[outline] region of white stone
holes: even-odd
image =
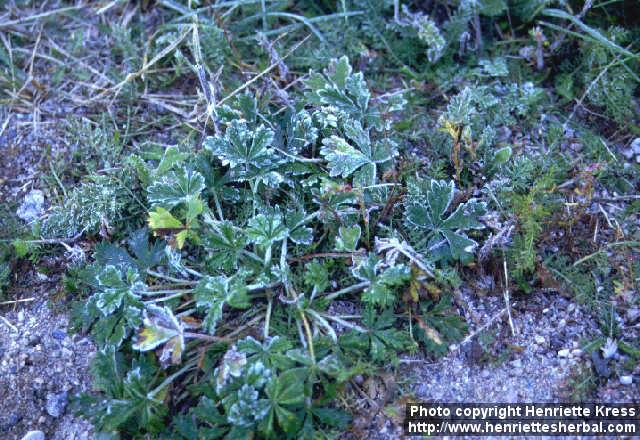
[[[28,431],[22,439],[23,440],[45,440],[45,436],[43,432],[41,431]]]
[[[39,190],[31,190],[25,197],[22,204],[21,204],[16,213],[19,218],[29,223],[37,219],[43,213],[44,199],[44,193]]]
[[[624,385],[628,385],[632,384],[633,380],[633,377],[630,375],[626,375],[624,376],[620,376],[619,381],[620,379],[620,383]]]
[[[566,358],[569,357],[570,351],[569,349],[563,349],[558,351],[558,356],[562,358]]]
[[[545,341],[546,341],[544,337],[536,334],[534,338],[536,343],[541,345],[545,343]]]

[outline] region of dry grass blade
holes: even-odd
[[[178,38],[160,52],[140,69],[137,72],[129,73],[124,80],[112,87],[105,90],[89,100],[89,102],[97,101],[110,93],[115,93],[114,99],[125,85],[146,73],[151,67],[178,47],[184,40],[188,34],[192,32],[192,26],[190,26],[180,34]]]
[[[271,71],[280,65],[280,62],[288,57],[304,43],[311,37],[308,35],[299,42],[284,55],[282,59],[272,64],[261,72],[241,86],[237,88],[224,98],[216,104],[220,106],[236,95],[244,90],[252,84]]]
[[[86,5],[77,5],[79,6],[74,6],[62,8],[33,15],[5,22],[0,22],[0,29],[20,25],[55,15],[59,14],[78,10],[82,9],[86,7]]]

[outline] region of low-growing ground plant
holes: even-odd
[[[474,200],[454,203],[455,183],[414,177],[390,179],[385,176],[397,166],[398,145],[384,120],[398,107],[374,104],[362,74],[355,72],[346,57],[334,60],[323,72],[309,76],[299,111],[274,116],[247,95],[220,109],[224,132],[204,139],[202,149],[188,152],[169,147],[159,162],[138,161],[137,181],[146,182],[147,226],[132,233],[123,245],[102,243],[95,249],[93,292],[79,314],[83,327],[91,332],[100,350],[93,367],[102,395],[83,397],[79,409],[94,419],[99,430],[199,438],[223,435],[229,438],[296,436],[308,437],[344,428],[349,419],[348,409],[331,401],[352,377],[397,359],[397,353],[421,347],[428,352],[443,354],[448,344],[464,336],[464,322],[447,296],[419,302],[418,294],[404,301],[402,292],[412,282],[415,290],[457,259],[469,262],[478,243],[467,236],[467,231],[485,228],[478,218],[485,213],[484,204]],[[354,302],[357,314],[347,315],[331,312],[337,300]],[[168,406],[180,414],[168,427],[164,422]],[[391,205],[394,196],[407,192],[404,202]],[[408,330],[411,326],[418,328],[415,339]]]
[[[359,385],[397,368],[408,356],[439,357],[467,335],[469,311],[461,295],[500,294],[526,303],[528,295],[565,291],[600,322],[600,332],[591,336],[593,350],[615,345],[621,356],[616,374],[633,371],[638,360],[637,317],[640,258],[638,139],[638,8],[628,2],[579,3],[548,0],[427,2],[387,0],[313,1],[161,1],[63,7],[13,19],[13,14],[28,3],[18,1],[1,21],[0,102],[26,115],[24,120],[0,112],[0,145],[20,135],[60,123],[60,146],[48,140],[36,167],[47,202],[45,214],[26,226],[13,217],[18,199],[0,212],[0,300],[21,262],[37,266],[41,255],[63,254],[68,267],[62,283],[67,297],[76,299],[74,327],[91,335],[99,350],[92,365],[94,389],[76,401],[76,410],[91,420],[100,438],[334,438],[349,428],[362,400],[377,406]],[[574,374],[575,398],[585,399],[598,384],[591,368]],[[40,105],[49,93],[65,105]],[[481,337],[480,358],[492,358]],[[22,178],[9,172],[13,184]]]

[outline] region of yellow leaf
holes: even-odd
[[[175,236],[178,249],[182,249],[184,245],[185,241],[189,234],[189,230],[184,230],[182,231],[181,231]]]
[[[165,209],[160,207],[156,207],[154,211],[149,212],[149,216],[148,221],[150,228],[154,230],[159,229],[175,229],[184,227],[181,222],[174,217],[170,212]]]

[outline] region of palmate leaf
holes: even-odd
[[[354,266],[352,269],[353,276],[363,281],[370,281],[370,286],[366,288],[362,294],[362,301],[370,305],[378,305],[384,307],[392,305],[396,301],[396,296],[394,288],[405,284],[410,278],[410,268],[403,264],[400,264],[386,268],[382,268],[383,261],[372,252],[365,257],[358,258],[354,257]]]
[[[374,307],[366,307],[363,313],[363,326],[368,329],[368,333],[363,333],[351,330],[340,337],[340,345],[348,350],[358,352],[362,354],[370,355],[374,360],[382,362],[396,359],[396,352],[408,349],[411,345],[411,340],[406,331],[402,331],[394,328],[395,319],[392,308],[383,309],[382,313],[378,313]]]
[[[421,303],[421,315],[416,317],[418,325],[414,327],[418,338],[423,342],[426,350],[434,353],[439,356],[446,354],[448,346],[451,343],[461,340],[467,330],[467,325],[463,317],[458,314],[453,306],[453,301],[450,295],[445,295],[437,302],[429,300]]]
[[[132,233],[127,241],[129,248],[134,254],[136,263],[139,269],[143,271],[156,265],[162,261],[164,254],[163,250],[166,243],[161,240],[156,240],[151,246],[149,243],[149,230],[146,228],[140,228]]]
[[[84,308],[84,312],[89,320],[93,322],[91,329],[92,334],[100,346],[113,345],[117,347],[121,345],[127,335],[141,324],[141,317],[143,304],[140,298],[141,293],[147,290],[147,286],[141,281],[137,272],[131,267],[121,268],[125,271],[124,278],[120,268],[108,264],[96,277],[97,290],[89,299]]]
[[[223,137],[207,137],[204,142],[204,148],[220,159],[223,165],[229,166],[239,181],[247,180],[253,177],[266,176],[277,159],[270,147],[274,139],[274,131],[261,125],[252,131],[244,120],[232,120]]]
[[[340,176],[345,178],[355,173],[354,183],[359,186],[375,185],[377,178],[378,166],[391,160],[395,153],[395,146],[391,141],[385,140],[371,142],[369,131],[364,129],[359,121],[348,121],[345,125],[345,134],[358,148],[351,146],[348,141],[338,136],[333,136],[323,139],[323,146],[320,151],[327,161],[329,166],[329,173],[331,177]]]
[[[309,374],[309,369],[305,367],[300,367],[288,370],[280,374],[276,379],[269,382],[265,389],[266,393],[269,398],[268,414],[261,425],[261,430],[270,436],[275,434],[275,425],[275,420],[285,433],[292,433],[296,432],[301,421],[295,411],[297,407],[303,404],[306,396],[305,389],[306,380]]]
[[[108,265],[97,277],[98,283],[100,291],[95,294],[97,307],[102,312],[104,316],[108,316],[121,307],[133,304],[139,305],[140,301],[141,293],[147,290],[147,286],[142,282],[137,272],[131,268],[127,269],[124,279],[120,270],[114,266]]]
[[[410,185],[405,211],[406,224],[410,227],[426,231],[432,234],[432,240],[428,243],[435,249],[439,246],[439,242],[445,242],[451,257],[455,259],[468,260],[477,244],[474,240],[470,239],[463,231],[473,229],[484,229],[483,225],[478,218],[486,213],[486,204],[473,199],[459,205],[451,214],[447,215],[454,197],[455,189],[453,181],[442,181],[432,180],[428,182],[421,180],[417,180]]]
[[[338,231],[338,235],[336,237],[336,243],[335,247],[337,251],[351,252],[355,251],[359,240],[361,235],[361,229],[359,225],[355,225],[351,227],[347,227],[341,226]]]
[[[288,230],[287,235],[290,240],[299,245],[310,245],[313,240],[313,230],[305,225],[309,220],[304,210],[302,209],[286,209],[285,222]]]
[[[277,242],[285,239],[288,235],[288,230],[283,221],[282,215],[278,210],[274,210],[265,214],[259,214],[249,220],[245,231],[250,242],[266,248],[271,246]]]
[[[213,252],[213,260],[218,263],[219,267],[236,269],[242,252],[247,244],[247,238],[243,230],[234,226],[232,222],[228,221],[217,221],[211,220],[206,222],[209,227],[208,233],[204,237],[205,247]]]
[[[151,185],[148,189],[148,200],[154,206],[159,206],[169,210],[175,207],[180,206],[186,208],[186,218],[188,223],[203,211],[203,204],[200,198],[200,194],[205,187],[205,179],[199,172],[186,168],[181,168],[174,172],[171,172],[162,177]]]
[[[206,309],[206,316],[203,322],[203,327],[211,334],[215,334],[216,326],[222,317],[224,304],[227,304],[233,307],[240,308],[245,308],[249,306],[245,283],[242,277],[232,278],[221,276],[215,277],[203,277],[194,290],[194,295],[197,306]]]
[[[163,249],[165,244],[162,240],[158,240],[151,246],[148,240],[149,232],[147,228],[142,228],[133,232],[127,241],[129,248],[133,253],[133,256],[123,248],[107,242],[102,242],[97,245],[94,250],[94,259],[99,266],[103,266],[113,265],[123,270],[129,267],[137,269],[142,272],[160,263],[163,258]]]
[[[361,152],[352,146],[344,139],[334,135],[328,138],[322,139],[323,146],[320,151],[328,162],[331,177],[340,176],[344,178],[348,177],[359,168],[365,164],[369,163],[368,158]]]
[[[158,392],[152,393],[158,378],[155,367],[150,364],[142,358],[134,360],[131,370],[125,375],[121,375],[124,365],[113,349],[109,347],[97,354],[92,369],[100,389],[104,392],[105,396],[82,395],[76,405],[78,413],[92,418],[96,431],[110,432],[115,431],[131,434],[128,429],[142,427],[147,433],[158,433],[164,428],[163,419],[169,410],[163,402],[166,392],[166,388]],[[113,383],[108,388],[100,384]]]
[[[132,348],[141,351],[147,351],[152,350],[164,344],[163,348],[160,355],[160,362],[166,368],[169,364],[176,365],[180,364],[183,351],[185,347],[184,334],[184,325],[178,321],[169,308],[152,305],[148,305],[143,314],[143,326],[138,333]]]
[[[291,342],[287,339],[281,336],[274,336],[269,338],[262,343],[248,335],[244,340],[238,341],[236,344],[238,351],[245,354],[250,362],[254,362],[258,361],[267,367],[271,368],[275,366],[281,367],[283,358],[286,351],[292,348]]]
[[[157,235],[164,235],[170,233],[175,233],[175,237],[176,243],[179,249],[183,247],[186,240],[189,236],[191,231],[170,213],[170,212],[163,208],[158,206],[155,210],[149,212],[148,222],[149,226],[154,232]]]
[[[347,57],[345,56],[337,60],[332,60],[328,68],[324,70],[323,74],[311,73],[305,84],[310,90],[307,97],[313,103],[335,109],[357,120],[361,120],[370,124],[380,125],[380,118],[368,107],[371,95],[361,72],[354,73]]]
[[[322,264],[314,260],[306,265],[305,269],[304,280],[306,286],[311,287],[316,294],[324,292],[329,286],[329,274],[327,268]]]
[[[302,110],[288,117],[285,129],[286,131],[286,142],[283,146],[286,151],[290,154],[298,154],[303,148],[316,143],[319,133],[318,128],[314,125],[312,116],[305,110]]]

